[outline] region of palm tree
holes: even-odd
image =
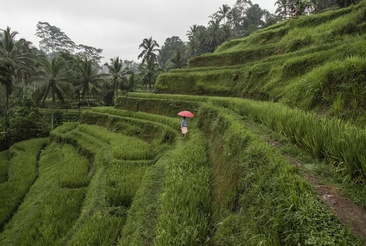
[[[222,43],[223,39],[221,33],[221,31],[219,21],[217,21],[211,20],[209,24],[210,24],[207,30],[206,37],[206,44],[209,45],[211,52],[212,52]]]
[[[0,37],[0,82],[5,88],[5,109],[4,107],[5,122],[7,121],[10,97],[13,87],[16,78],[20,78],[20,71],[29,71],[29,61],[31,60],[29,56],[29,52],[24,48],[25,44],[30,44],[23,39],[16,41],[15,38],[18,33],[16,31],[12,32],[10,27],[8,27],[4,30],[1,30]],[[4,124],[4,131],[6,131],[6,127]]]
[[[128,68],[123,68],[123,63],[121,59],[118,58],[120,57],[116,57],[115,59],[110,58],[110,64],[106,63],[105,64],[107,67],[112,80],[114,92],[114,96],[117,97],[118,97],[118,88],[123,79],[124,76],[131,73]]]
[[[229,13],[228,12],[229,17],[229,21],[228,23],[233,30],[236,34],[239,34],[241,25],[242,17],[242,10],[241,12],[240,8],[234,7],[234,9],[233,7]]]
[[[90,105],[90,96],[93,95],[99,98],[103,89],[103,83],[105,80],[106,74],[100,72],[100,68],[93,65],[93,61],[86,58],[82,58],[84,59],[79,60],[77,67],[78,67],[78,74],[79,72],[78,79],[76,89],[83,99],[84,103],[87,96],[88,102],[88,108]]]
[[[27,96],[27,92],[26,87],[28,83],[31,76],[35,71],[34,69],[37,57],[37,52],[39,51],[35,48],[30,46],[32,43],[23,39],[21,39],[16,43],[19,44],[19,52],[24,55],[22,55],[22,62],[18,63],[18,64],[14,72],[15,72],[15,81],[19,84],[21,85],[22,93],[22,100],[25,100]]]
[[[0,82],[5,88],[5,96],[6,94],[5,102],[5,106],[4,113],[6,117],[7,115],[9,104],[9,100],[13,85],[14,77],[14,71],[16,64],[13,58],[17,56],[16,44],[15,37],[18,33],[16,31],[12,32],[9,26],[6,30],[1,30],[2,32],[0,35],[0,66],[1,64],[0,71]]]
[[[145,67],[143,67],[143,76],[142,81],[145,86],[146,83],[147,92],[148,90],[148,88],[155,84],[158,73],[160,70],[157,62],[156,62],[151,58],[149,59],[148,59]]]
[[[198,26],[196,25],[192,25],[194,26],[191,26],[189,32],[188,30],[186,35],[190,41],[195,35],[198,31]]]
[[[38,104],[41,100],[43,105],[45,101],[50,96],[52,100],[51,117],[51,129],[53,129],[53,125],[54,119],[53,115],[56,104],[56,99],[64,103],[68,96],[72,94],[73,90],[71,83],[69,83],[70,79],[70,72],[67,68],[67,64],[63,58],[57,57],[53,58],[51,61],[44,57],[40,62],[40,69],[37,74],[31,78],[36,81],[41,82],[41,84],[36,90],[33,94],[33,100]]]
[[[139,45],[139,49],[143,47],[143,51],[138,55],[138,59],[142,58],[142,63],[146,63],[144,62],[147,61],[151,59],[154,61],[157,61],[157,54],[154,52],[158,52],[160,50],[155,47],[159,47],[158,43],[150,37],[149,39],[145,38],[141,44]]]
[[[224,24],[225,26],[226,22],[230,15],[229,14],[231,9],[227,4],[223,4],[222,7],[219,8],[219,11],[216,12],[213,17],[220,22],[223,20],[224,20]]]
[[[289,1],[287,0],[277,0],[274,4],[278,6],[275,12],[275,13],[280,15],[284,18],[286,18],[288,15],[288,10],[289,12],[288,7],[289,9],[288,4]]]
[[[181,54],[181,51],[178,49],[173,57],[170,59],[173,65],[173,68],[177,69],[184,68],[186,66],[186,62],[183,58]]]

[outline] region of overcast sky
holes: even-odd
[[[39,38],[35,36],[38,21],[46,22],[61,29],[69,38],[77,44],[82,44],[103,49],[103,62],[109,62],[109,58],[118,57],[123,60],[133,60],[138,63],[142,61],[136,57],[143,51],[138,48],[144,38],[153,38],[162,47],[167,37],[178,36],[182,41],[187,41],[187,33],[194,24],[208,26],[209,16],[218,11],[223,4],[233,7],[237,0],[140,0],[136,1],[130,0],[62,0],[2,0],[0,4],[0,29],[5,29],[8,25],[14,31],[18,32],[17,39],[24,38],[32,43],[38,48]],[[276,0],[252,0],[252,4],[256,4],[274,14]]]

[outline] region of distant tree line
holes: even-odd
[[[29,138],[45,136],[52,129],[60,123],[58,109],[78,109],[95,105],[113,105],[113,99],[121,93],[134,90],[143,79],[135,79],[143,76],[143,68],[130,61],[122,61],[118,56],[112,59],[102,67],[100,63],[102,50],[85,45],[75,45],[60,29],[45,22],[39,22],[37,26],[37,35],[41,38],[40,50],[24,39],[15,39],[18,34],[9,27],[0,31],[0,150],[8,147],[15,142]],[[42,108],[48,109],[51,114],[50,119],[45,119],[40,110]]]

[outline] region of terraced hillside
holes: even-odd
[[[156,91],[162,93],[169,93],[241,97],[280,102],[290,106],[295,106],[304,110],[315,110],[324,114],[335,116],[365,125],[366,120],[365,113],[365,76],[366,64],[365,60],[366,48],[366,1],[362,1],[357,5],[342,9],[309,16],[303,16],[278,23],[242,39],[231,40],[218,47],[214,53],[207,54],[191,59],[188,68],[172,70],[168,73],[159,76]]]
[[[29,140],[15,144],[8,150],[0,152],[0,245],[226,245],[366,245],[366,187],[366,133],[364,129],[364,63],[366,1],[349,8],[291,20],[272,26],[249,37],[224,43],[215,53],[193,58],[188,69],[171,71],[159,77],[156,90],[167,94],[130,93],[117,99],[114,107],[97,107],[82,113],[80,122],[65,123],[51,132],[49,138]],[[189,120],[188,138],[182,138],[180,132],[180,119],[176,113],[182,110],[191,110],[196,117]],[[338,117],[343,117],[357,124],[346,123]],[[337,117],[319,117],[320,113]]]
[[[302,167],[293,165],[288,157],[292,153],[301,162],[320,171],[325,164],[306,154],[301,154],[303,160],[296,155],[297,151],[290,148],[284,153],[272,145],[274,137],[284,145],[288,141],[291,147],[296,136],[278,134],[282,120],[270,121],[268,114],[260,115],[260,109],[241,111],[240,102],[251,107],[259,104],[249,100],[226,98],[131,93],[118,99],[116,107],[95,108],[83,113],[80,123],[67,123],[53,130],[49,139],[31,140],[14,145],[10,150],[0,153],[2,166],[1,183],[1,204],[10,204],[0,208],[4,218],[1,223],[0,245],[298,245],[362,245],[362,240],[353,233],[350,225],[344,224],[324,202],[308,180],[302,176]],[[195,112],[196,117],[190,121],[188,138],[182,139],[179,130],[180,120],[176,114],[183,108]],[[34,175],[25,185],[19,175],[25,176],[16,166],[23,165],[18,156],[28,154]],[[263,137],[264,129],[272,135],[272,141]],[[287,114],[292,114],[294,121],[299,112],[288,109]],[[270,113],[275,117],[281,115]],[[306,129],[304,135],[310,134]]]

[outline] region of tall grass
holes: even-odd
[[[187,142],[183,143],[183,146],[177,148],[176,153],[166,171],[165,191],[162,197],[161,213],[159,219],[157,234],[153,245],[206,245],[209,234],[210,226],[210,217],[211,205],[209,183],[210,174],[206,154],[206,146],[203,135],[196,132],[192,132]]]
[[[115,245],[118,241],[118,236],[120,235],[120,231],[124,224],[126,219],[125,211],[120,215],[116,216],[112,215],[113,211],[104,211],[99,210],[89,216],[87,222],[85,222],[74,236],[68,243],[68,245],[86,245],[84,246],[93,245]]]
[[[58,145],[52,144],[44,150],[39,161],[39,177],[34,183],[21,204],[16,213],[5,227],[3,232],[0,235],[0,245],[59,245],[63,235],[67,233],[73,223],[79,215],[81,206],[84,196],[84,189],[63,189],[58,186],[58,167],[63,158],[61,150]],[[19,179],[25,179],[25,176]]]
[[[179,126],[180,122],[180,118],[177,117],[176,119],[163,115],[157,115],[149,113],[128,111],[129,110],[123,110],[123,107],[129,108],[125,104],[125,100],[122,104],[117,106],[117,108],[106,108],[100,107],[91,109],[93,112],[85,112],[82,116],[82,122],[88,124],[92,124],[97,121],[92,119],[93,117],[98,118],[103,117],[111,117],[110,121],[116,121],[124,119],[130,119],[130,122],[136,123],[139,118],[140,122],[145,123],[140,120],[143,120],[154,122],[154,124],[160,128],[164,128],[168,127],[171,128],[176,129],[177,125]],[[139,109],[144,112],[146,108],[151,107],[151,105],[147,105]],[[171,116],[176,116],[178,111],[174,111],[174,112]],[[115,119],[115,117],[122,117],[122,119]],[[94,112],[98,112],[104,115],[96,114]],[[132,101],[133,104],[137,101]],[[104,125],[106,124],[104,121]]]
[[[10,163],[9,161],[8,150],[7,150],[0,152],[0,185],[5,182],[7,181],[8,177],[8,171]]]
[[[46,139],[42,138],[43,139],[34,139],[20,142],[12,146],[9,150],[9,164],[7,175],[7,179],[4,183],[0,184],[0,228],[4,227],[7,220],[11,218],[13,214],[26,195],[28,191],[38,176],[38,156],[43,146],[46,146]]]
[[[151,147],[148,143],[133,137],[129,137],[119,134],[111,132],[104,128],[96,125],[91,125],[81,124],[78,128],[79,130],[107,143],[110,147],[114,158],[122,160],[129,160],[133,159],[137,160],[146,159],[152,159],[155,153]]]
[[[195,201],[194,195],[178,184],[183,182],[190,183],[190,170],[184,167],[190,167],[190,163],[185,164],[183,157],[176,164],[175,160],[180,154],[176,155],[166,172],[166,190],[162,198],[161,212],[155,242],[157,244],[195,244],[230,245],[295,245],[300,242],[309,245],[343,245],[349,243],[361,246],[361,242],[346,229],[341,224],[304,179],[300,177],[297,169],[254,134],[241,122],[243,115],[264,123],[279,131],[286,131],[281,122],[296,119],[296,114],[290,110],[290,114],[279,118],[280,109],[287,108],[277,104],[266,105],[260,110],[262,104],[246,100],[227,98],[210,98],[209,103],[201,103],[196,115],[196,126],[202,130],[208,142],[208,148],[209,160],[212,168],[211,177],[212,197],[209,211],[210,215],[206,217],[210,230],[208,235],[199,241],[190,241],[193,237],[188,237],[184,232],[195,235],[194,227],[187,228],[189,217],[198,218],[194,221],[200,221],[200,216],[190,210],[194,207],[190,202],[185,201],[183,197],[191,197],[189,201]],[[185,142],[186,148],[196,148],[190,146]],[[182,194],[179,198],[175,198],[175,194]],[[155,99],[153,103],[161,103]],[[181,151],[178,146],[177,153]],[[170,166],[175,167],[171,171]]]
[[[164,182],[166,170],[166,166],[169,165],[172,149],[158,160],[156,164],[148,167],[143,178],[134,198],[128,213],[127,221],[122,231],[122,235],[118,244],[126,246],[132,245],[141,246],[154,245],[154,240],[156,235],[158,220],[161,210],[161,196],[164,191]]]
[[[312,113],[306,112],[296,109],[292,109],[279,104],[263,102],[254,102],[249,100],[233,99],[214,99],[213,103],[232,109],[244,116],[244,115],[269,126],[274,130],[287,136],[295,142],[303,146],[317,158],[328,158],[340,164],[344,172],[343,175],[348,175],[354,178],[361,177],[364,179],[366,176],[364,159],[365,153],[363,150],[366,146],[366,134],[364,130],[352,125],[345,123],[339,119],[321,118]]]
[[[146,165],[129,162],[113,161],[110,165],[108,171],[107,180],[108,184],[107,189],[107,202],[112,206],[121,206],[130,207],[133,199],[140,185],[141,179],[143,177],[147,167]]]
[[[60,164],[60,186],[62,187],[73,188],[84,187],[88,185],[90,180],[89,173],[89,160],[83,156],[78,153],[74,146],[67,144],[62,145],[62,150],[63,160]]]
[[[209,155],[213,174],[213,224],[215,225],[211,243],[215,245],[295,245],[300,242],[306,245],[344,245],[351,242],[358,246],[362,244],[350,232],[342,228],[341,224],[327,208],[312,190],[309,184],[298,174],[298,170],[248,129],[240,122],[242,118],[226,109],[218,108],[204,104],[200,110],[198,126],[205,131],[209,142]]]
[[[243,116],[253,119],[254,121],[262,123],[270,127],[277,132],[285,135],[290,138],[294,142],[304,147],[317,158],[327,158],[336,163],[338,169],[343,171],[343,175],[349,176],[356,179],[366,177],[365,164],[364,160],[366,155],[362,150],[366,148],[365,138],[365,131],[357,126],[345,122],[339,119],[327,117],[319,117],[314,113],[304,111],[300,109],[291,108],[283,104],[270,102],[261,102],[247,99],[235,98],[209,97],[209,98],[203,97],[201,102],[204,102],[230,109]],[[202,97],[196,96],[191,96],[179,95],[180,100],[190,100],[199,101]],[[169,100],[172,95],[159,94],[161,95],[151,95],[145,99],[154,98],[160,98],[161,101],[166,95]],[[353,64],[351,57],[348,64]],[[134,101],[141,103],[142,99]],[[136,93],[135,97],[139,96]],[[154,102],[159,103],[159,101]]]

